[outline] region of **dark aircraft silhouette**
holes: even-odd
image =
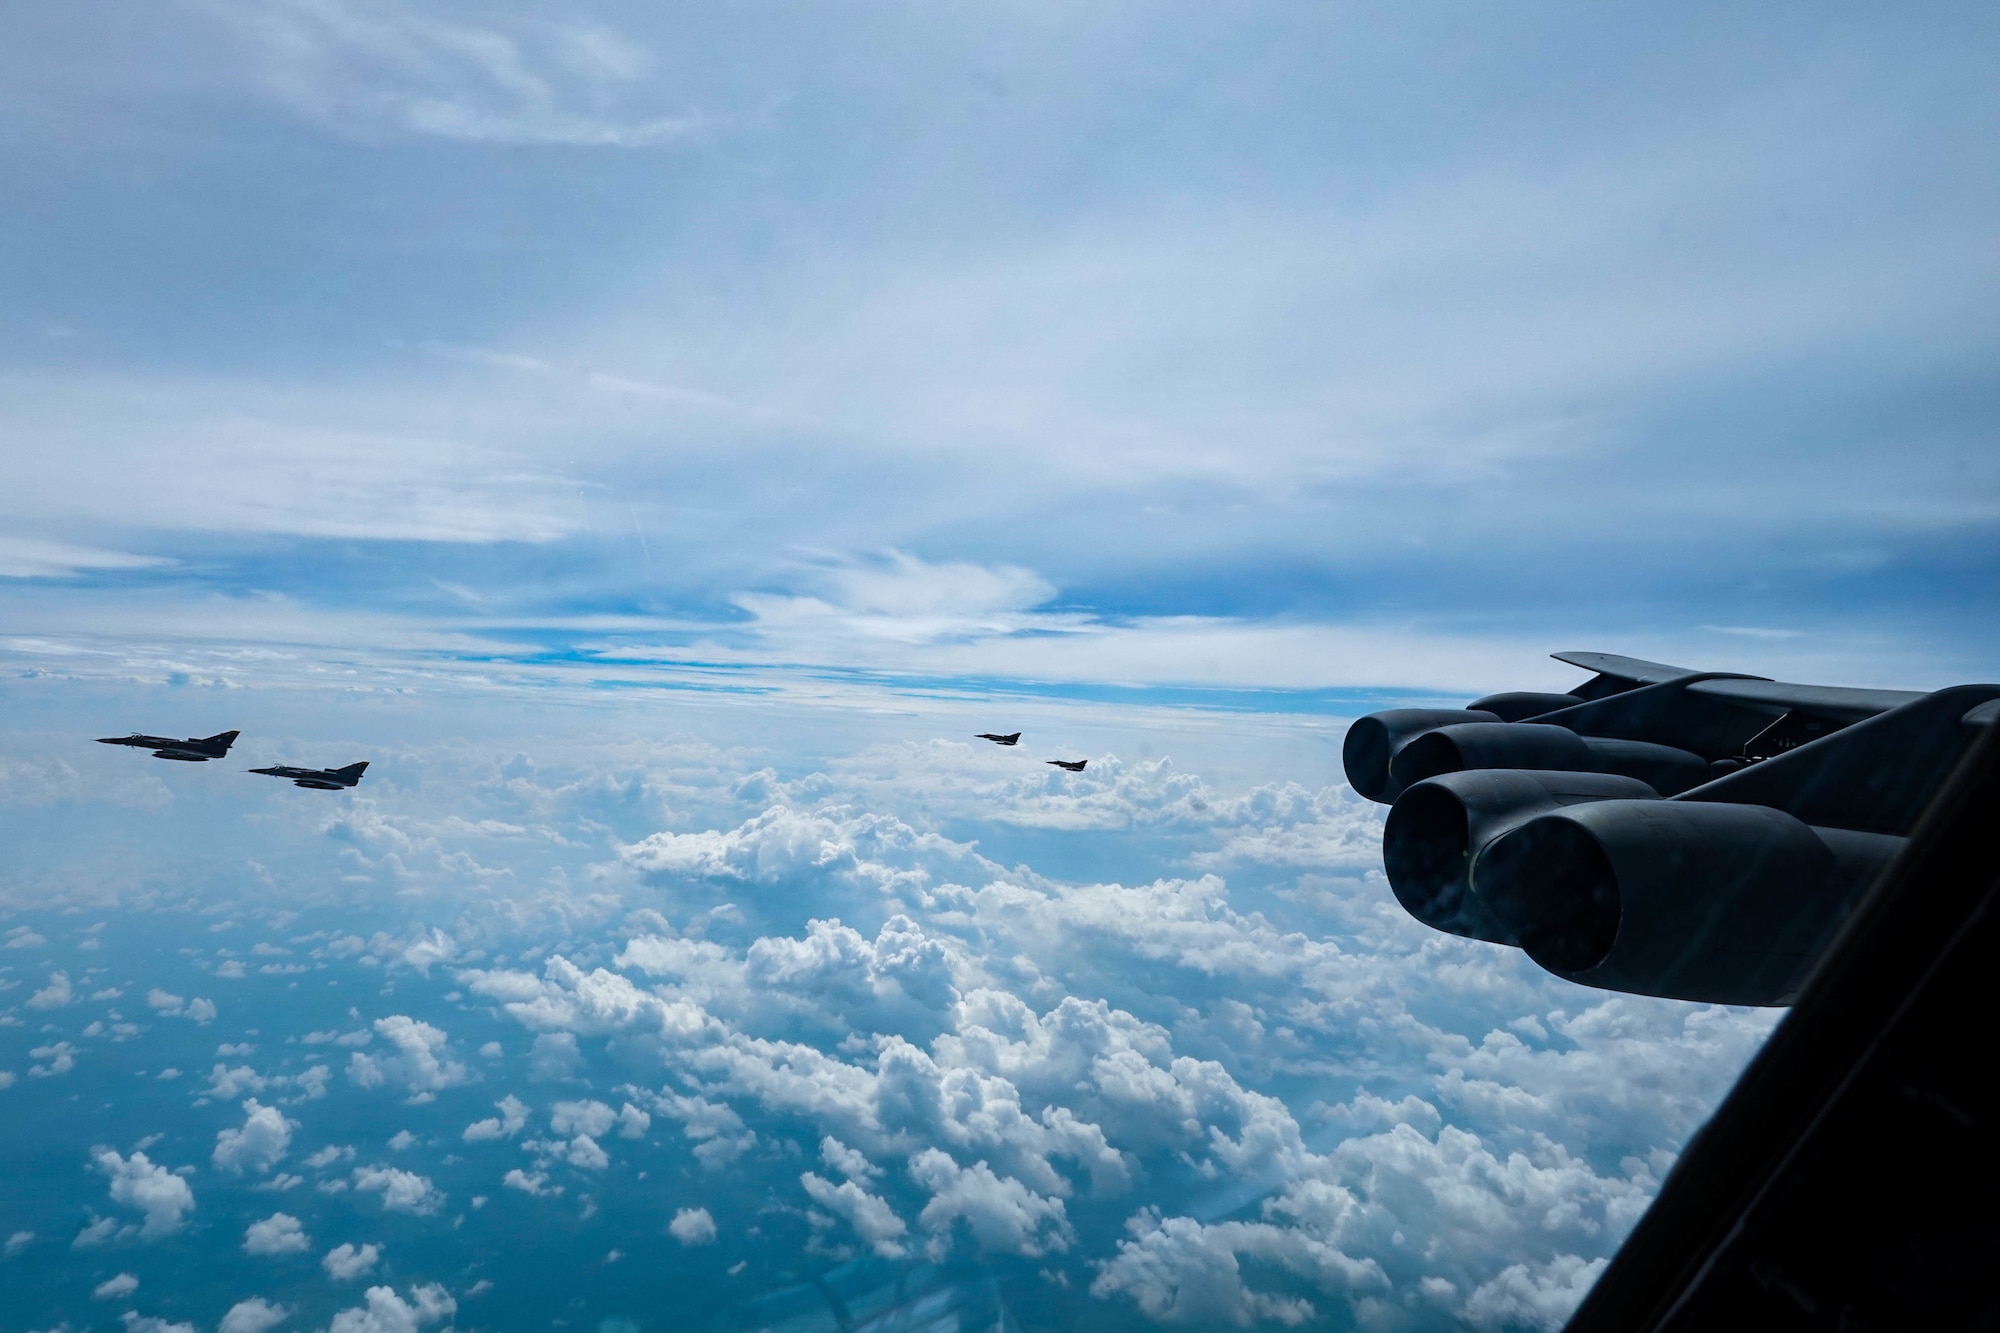
[[[1051,760],[1044,762],[1071,772],[1081,772],[1085,770],[1088,760],[1067,761],[1059,760]]]
[[[1790,684],[1736,673],[1704,672],[1598,653],[1557,653],[1556,658],[1597,674],[1567,694],[1510,692],[1486,696],[1462,710],[1397,709],[1359,719],[1346,734],[1343,756],[1349,783],[1365,798],[1392,805],[1384,827],[1383,858],[1392,890],[1411,916],[1441,931],[1522,948],[1539,966],[1571,980],[1611,990],[1709,1002],[1787,1005],[1857,899],[1900,853],[1918,816],[1978,731],[2000,717],[2000,684],[1962,685],[1927,693]]]
[[[1003,734],[977,733],[975,738],[988,740],[1002,746],[1015,746],[1023,733],[1017,732],[1009,734]]]
[[[368,761],[361,761],[339,769],[316,769],[282,766],[250,769],[249,772],[293,780],[295,786],[321,790],[341,790],[356,787],[368,765]]]
[[[204,762],[225,757],[240,731],[231,730],[206,738],[175,739],[134,733],[123,737],[99,738],[97,742],[152,750],[155,758],[188,762]]]

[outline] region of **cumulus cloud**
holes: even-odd
[[[142,1316],[133,1311],[127,1311],[120,1317],[127,1333],[196,1333],[195,1326],[190,1322],[170,1322],[159,1317]]]
[[[678,1210],[668,1226],[668,1233],[685,1246],[711,1245],[717,1239],[718,1233],[713,1217],[706,1208],[699,1207],[691,1208],[684,1207]]]
[[[310,1247],[310,1239],[305,1233],[299,1219],[278,1211],[267,1218],[250,1224],[246,1229],[243,1249],[251,1255],[270,1255],[303,1252]]]
[[[47,986],[34,992],[24,1003],[27,1008],[38,1010],[49,1010],[64,1007],[72,1001],[72,991],[70,982],[66,972],[58,971],[50,974]]]
[[[461,1135],[466,1142],[489,1141],[513,1136],[519,1133],[527,1122],[528,1107],[512,1094],[508,1094],[494,1105],[503,1113],[497,1118],[487,1118],[468,1125]]]
[[[399,1297],[392,1287],[384,1286],[370,1287],[365,1293],[365,1305],[335,1313],[327,1333],[415,1333],[420,1328],[447,1318],[457,1311],[457,1302],[442,1286],[434,1283],[410,1287],[408,1298]]]
[[[98,1300],[110,1300],[122,1298],[139,1289],[140,1281],[136,1275],[129,1273],[120,1273],[99,1284],[92,1290],[92,1298]]]
[[[1514,1264],[1478,1287],[1465,1302],[1465,1315],[1475,1327],[1494,1329],[1516,1328],[1524,1326],[1553,1330],[1561,1328],[1609,1262],[1604,1256],[1588,1261],[1566,1253],[1540,1265]]]
[[[97,1166],[109,1179],[109,1194],[114,1202],[140,1209],[145,1215],[138,1232],[141,1238],[150,1240],[169,1235],[181,1229],[195,1206],[194,1194],[185,1179],[164,1167],[153,1163],[143,1151],[134,1151],[129,1158],[109,1149],[98,1151],[94,1159]]]
[[[261,1298],[249,1298],[231,1306],[218,1325],[216,1333],[266,1333],[289,1317],[291,1312],[287,1307],[269,1302]]]
[[[1031,1257],[1068,1249],[1074,1238],[1061,1200],[1036,1195],[1017,1180],[998,1177],[983,1160],[969,1169],[960,1167],[947,1153],[929,1148],[909,1160],[910,1178],[933,1195],[920,1214],[919,1223],[934,1233],[949,1233],[955,1222],[962,1219],[980,1248]]]
[[[358,1191],[378,1193],[381,1197],[382,1205],[386,1210],[422,1215],[434,1214],[442,1207],[445,1197],[428,1178],[413,1172],[383,1167],[359,1167],[352,1174],[354,1188]]]
[[[322,1260],[322,1267],[330,1278],[344,1281],[367,1275],[376,1266],[381,1254],[381,1246],[371,1243],[358,1246],[351,1243],[343,1243],[327,1253]]]
[[[534,1196],[559,1195],[565,1191],[562,1185],[550,1186],[547,1173],[542,1171],[530,1172],[515,1168],[506,1172],[503,1178],[503,1186]]]
[[[551,1117],[551,1126],[556,1135],[565,1136],[576,1134],[587,1135],[594,1138],[601,1137],[616,1123],[616,1115],[608,1105],[594,1100],[556,1102]]]
[[[470,1081],[467,1068],[447,1054],[448,1035],[441,1029],[406,1015],[393,1015],[373,1023],[374,1030],[393,1050],[379,1056],[356,1050],[349,1057],[348,1077],[361,1087],[369,1088],[393,1084],[409,1091],[409,1102],[419,1104],[433,1100],[438,1091]]]
[[[883,1198],[870,1193],[852,1180],[835,1184],[812,1172],[804,1172],[800,1178],[802,1186],[814,1201],[830,1212],[847,1219],[859,1237],[879,1255],[888,1258],[900,1258],[907,1252],[900,1239],[907,1234],[908,1226]]]
[[[151,988],[146,997],[149,1007],[164,1016],[178,1016],[185,1017],[201,1025],[206,1025],[216,1017],[218,1011],[212,1001],[205,998],[186,999],[160,988]]]
[[[29,1074],[31,1078],[45,1078],[58,1077],[69,1073],[76,1066],[76,1049],[71,1042],[61,1041],[46,1046],[31,1048],[29,1055],[38,1063],[30,1065]]]
[[[266,1174],[286,1154],[296,1122],[289,1120],[274,1107],[261,1106],[253,1097],[244,1101],[245,1123],[241,1128],[221,1130],[218,1134],[211,1161],[218,1168],[240,1176],[247,1170]]]

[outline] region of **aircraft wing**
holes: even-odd
[[[1583,651],[1563,651],[1551,654],[1552,658],[1589,671],[1638,684],[1654,684],[1682,677],[1705,674],[1695,669],[1669,665],[1613,654]]]
[[[1842,723],[1857,722],[1922,698],[1919,692],[1798,684],[1751,678],[1697,680],[1685,687],[1688,692],[1720,699],[1774,714],[1796,709]]]

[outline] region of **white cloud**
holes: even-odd
[[[327,1333],[414,1333],[423,1326],[445,1319],[457,1311],[457,1303],[440,1284],[422,1284],[411,1288],[407,1300],[400,1297],[388,1286],[371,1287],[365,1293],[365,1305],[334,1314]]]
[[[1514,1264],[1478,1287],[1466,1301],[1465,1315],[1475,1327],[1498,1329],[1527,1326],[1551,1330],[1560,1329],[1609,1262],[1603,1256],[1589,1261],[1566,1254],[1539,1265]]]
[[[174,564],[173,560],[11,535],[0,536],[0,578],[59,578],[77,575],[87,571],[153,568]]]
[[[71,1002],[72,994],[69,978],[65,972],[59,971],[50,974],[48,985],[32,994],[25,1004],[29,1009],[46,1010],[64,1007]]]
[[[1120,1243],[1116,1258],[1104,1264],[1091,1289],[1099,1298],[1120,1295],[1133,1299],[1143,1313],[1159,1323],[1203,1328],[1242,1327],[1268,1320],[1297,1326],[1314,1316],[1314,1307],[1302,1298],[1275,1297],[1254,1292],[1243,1282],[1236,1241],[1240,1231],[1230,1224],[1206,1228],[1188,1218],[1161,1219],[1144,1214],[1135,1220],[1134,1239]]]
[[[1068,1249],[1074,1239],[1061,1199],[1039,1196],[1014,1179],[998,1177],[984,1161],[962,1169],[947,1153],[928,1148],[912,1157],[908,1166],[911,1179],[932,1194],[918,1218],[927,1230],[948,1235],[956,1221],[963,1219],[975,1241],[984,1250],[1033,1257]]]
[[[196,1205],[193,1192],[184,1179],[166,1168],[155,1164],[142,1151],[135,1151],[127,1158],[108,1148],[95,1154],[95,1163],[109,1178],[111,1200],[139,1209],[146,1215],[138,1234],[144,1239],[156,1239],[179,1231]]]
[[[358,1247],[351,1243],[343,1243],[328,1252],[322,1259],[322,1266],[330,1278],[344,1281],[363,1276],[373,1270],[381,1255],[381,1246],[372,1243],[364,1244]]]
[[[250,1224],[246,1229],[243,1249],[251,1255],[271,1255],[302,1252],[310,1248],[311,1242],[298,1219],[282,1212],[277,1212],[267,1218]]]
[[[92,1298],[98,1300],[110,1300],[122,1298],[137,1290],[141,1283],[136,1275],[129,1273],[120,1273],[96,1286],[92,1292]]]
[[[584,1170],[603,1170],[609,1166],[609,1157],[592,1137],[587,1135],[576,1135],[562,1152],[563,1159],[573,1166]]]
[[[504,1187],[511,1188],[533,1196],[559,1195],[565,1191],[563,1186],[549,1186],[546,1172],[537,1171],[532,1173],[517,1168],[506,1171],[502,1182]]]
[[[188,999],[156,987],[149,990],[146,998],[148,1006],[162,1015],[186,1017],[200,1025],[205,1025],[215,1018],[218,1011],[212,1001],[204,998]]]
[[[274,1107],[261,1106],[253,1097],[244,1101],[245,1123],[240,1129],[224,1129],[218,1133],[212,1161],[217,1168],[239,1175],[248,1170],[267,1174],[289,1149],[292,1130],[298,1126]]]
[[[36,1238],[36,1233],[29,1230],[18,1230],[10,1234],[4,1245],[0,1247],[0,1255],[12,1257],[28,1247]]]
[[[706,1208],[698,1207],[690,1208],[684,1207],[678,1210],[668,1226],[668,1233],[685,1246],[695,1246],[713,1244],[717,1238],[718,1232],[714,1219]]]
[[[355,1190],[381,1194],[383,1208],[388,1210],[423,1215],[435,1214],[442,1206],[446,1198],[428,1178],[412,1172],[382,1167],[359,1167],[352,1172]]]
[[[823,1208],[847,1219],[857,1233],[878,1255],[888,1258],[900,1258],[907,1252],[900,1239],[907,1234],[908,1226],[884,1199],[868,1192],[851,1179],[836,1185],[812,1172],[805,1172],[800,1176],[801,1183],[810,1197]]]
[[[304,1164],[313,1169],[318,1170],[337,1163],[353,1160],[355,1154],[352,1146],[342,1145],[326,1145],[305,1158]]]
[[[71,1249],[87,1249],[102,1245],[117,1237],[120,1231],[119,1225],[113,1217],[96,1218],[82,1227],[71,1242]]]
[[[0,944],[0,948],[9,949],[28,949],[44,947],[47,943],[46,938],[25,925],[7,930],[4,944]]]
[[[224,1315],[217,1328],[217,1333],[266,1333],[289,1317],[291,1312],[287,1307],[269,1302],[261,1298],[250,1298],[234,1304]]]
[[[517,1135],[526,1124],[528,1111],[527,1105],[510,1093],[494,1104],[502,1113],[502,1117],[485,1119],[466,1126],[462,1136],[465,1142],[489,1141]]]
[[[643,50],[609,28],[578,22],[519,23],[496,11],[478,23],[437,17],[382,0],[336,0],[320,4],[287,3],[248,13],[217,4],[208,8],[254,52],[252,68],[268,94],[304,118],[344,135],[367,139],[401,135],[501,144],[541,144],[634,149],[681,142],[697,129],[700,119],[689,114],[623,116],[605,113],[609,100],[642,98],[647,86],[636,81],[651,60]]]
[[[866,1183],[878,1177],[882,1170],[870,1161],[865,1154],[851,1148],[830,1135],[822,1138],[820,1149],[822,1161],[851,1180]]]
[[[127,1311],[120,1317],[127,1333],[196,1333],[195,1326],[190,1322],[170,1322],[158,1317],[142,1316],[133,1311]]]
[[[263,1092],[272,1082],[259,1074],[247,1065],[230,1068],[219,1062],[213,1065],[210,1084],[202,1095],[219,1100],[233,1100],[247,1093]]]
[[[577,1134],[598,1138],[610,1130],[616,1122],[616,1115],[608,1105],[594,1100],[556,1102],[551,1117],[551,1127],[557,1135],[566,1136]]]
[[[46,1046],[31,1048],[29,1054],[35,1060],[45,1062],[29,1066],[30,1078],[45,1078],[61,1076],[70,1072],[76,1066],[76,1048],[70,1042],[62,1041]]]
[[[406,1015],[393,1015],[375,1022],[373,1028],[393,1049],[393,1053],[371,1055],[357,1050],[349,1056],[348,1078],[366,1089],[392,1083],[408,1090],[410,1103],[429,1102],[439,1090],[466,1083],[471,1078],[465,1066],[447,1055],[448,1034],[436,1027]]]

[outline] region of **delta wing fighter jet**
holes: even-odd
[[[1566,694],[1511,692],[1488,695],[1461,709],[1396,709],[1363,717],[1349,729],[1342,752],[1348,781],[1361,796],[1391,806],[1383,832],[1384,869],[1395,897],[1414,918],[1438,930],[1523,949],[1538,965],[1567,979],[1610,990],[1714,1003],[1788,1005],[1857,900],[1903,849],[1919,816],[1980,730],[2000,721],[2000,684],[1966,684],[1926,693],[1785,683],[1738,673],[1700,671],[1602,653],[1566,652],[1554,656],[1595,675]]]
[[[98,743],[126,746],[151,750],[155,758],[187,762],[204,762],[225,757],[240,731],[231,730],[205,738],[176,739],[135,733],[122,737],[98,738]]]
[[[361,761],[338,769],[314,769],[282,765],[248,770],[249,772],[292,780],[297,787],[321,790],[338,790],[351,789],[357,785],[368,765],[367,761]]]

